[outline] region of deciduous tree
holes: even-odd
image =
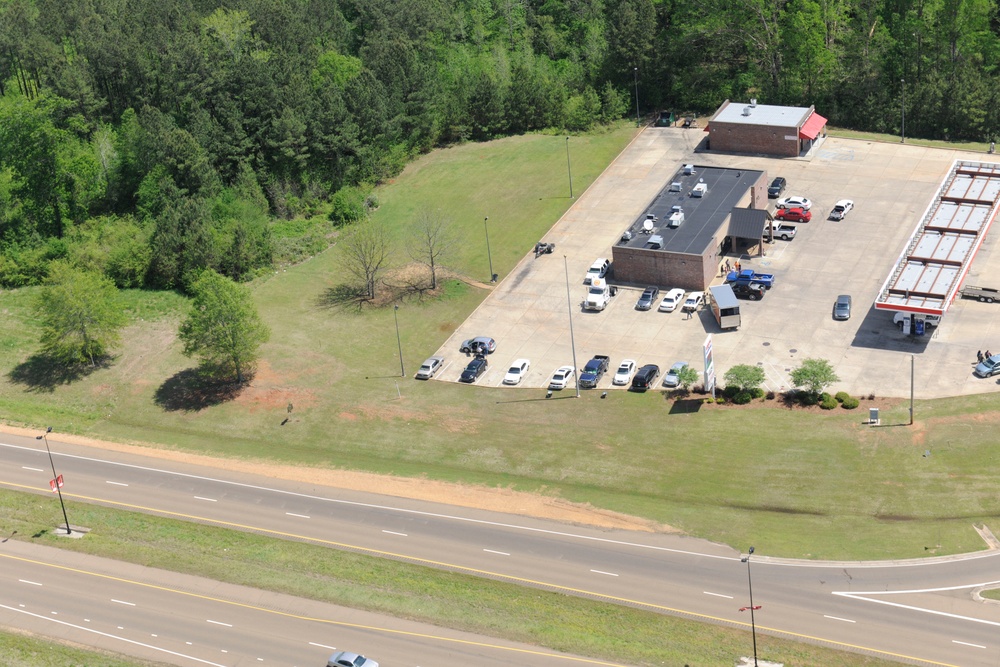
[[[724,373],[724,377],[727,387],[735,387],[741,392],[751,393],[761,385],[765,379],[765,374],[762,368],[758,366],[745,364],[741,364],[732,367]]]
[[[454,246],[457,240],[449,220],[437,212],[425,211],[419,213],[414,228],[412,241],[409,245],[409,251],[411,258],[424,264],[430,269],[431,277],[431,289],[437,289],[437,271],[442,257],[447,255]]]
[[[380,223],[368,220],[358,224],[349,230],[342,244],[344,254],[345,270],[363,282],[366,297],[370,300],[375,299],[377,287],[386,268],[390,250],[390,240],[386,228]]]
[[[803,388],[814,395],[819,395],[825,387],[840,380],[826,359],[805,359],[798,368],[793,370],[790,377],[794,386]]]

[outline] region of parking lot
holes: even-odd
[[[489,357],[490,367],[476,384],[499,387],[510,363],[517,358],[531,359],[531,368],[519,387],[546,387],[556,367],[574,364],[569,328],[571,311],[578,370],[596,353],[611,356],[611,371],[602,378],[598,388],[609,388],[614,370],[623,358],[658,365],[664,374],[674,362],[685,361],[702,371],[702,344],[712,333],[717,376],[736,364],[758,364],[765,370],[768,388],[780,391],[790,387],[789,374],[804,358],[827,358],[842,380],[831,388],[858,395],[909,397],[911,353],[916,358],[915,393],[920,399],[1000,390],[995,380],[972,377],[977,350],[1000,352],[1000,305],[957,298],[938,328],[923,337],[906,337],[892,324],[892,315],[872,308],[876,294],[955,158],[986,161],[988,155],[887,143],[828,138],[804,158],[786,159],[693,152],[704,133],[677,128],[646,128],[541,240],[556,243],[555,253],[536,258],[530,251],[436,353],[447,359],[436,380],[456,381],[470,358],[458,351],[463,339],[489,335],[497,340],[497,351]],[[799,224],[796,238],[769,244],[765,257],[729,256],[745,267],[776,274],[776,286],[759,302],[741,301],[742,325],[737,331],[720,331],[710,310],[704,309],[688,320],[682,312],[635,311],[634,306],[643,286],[623,286],[604,312],[586,312],[579,306],[585,295],[584,274],[596,257],[610,257],[613,243],[683,163],[766,170],[769,179],[781,175],[789,180],[785,195],[803,195],[813,200],[813,221]],[[1000,288],[1000,253],[995,251],[997,230],[990,232],[969,273],[968,284]],[[838,294],[852,294],[854,306],[851,320],[834,321],[831,308]],[[856,207],[839,223],[826,219],[836,200],[853,199]],[[570,304],[568,308],[564,261],[569,273]]]

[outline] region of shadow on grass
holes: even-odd
[[[249,383],[249,378],[242,385],[232,381],[220,381],[205,374],[197,368],[190,368],[181,371],[166,380],[155,392],[154,401],[158,406],[168,411],[197,411],[235,399]]]
[[[36,354],[16,366],[8,373],[8,377],[11,382],[25,386],[28,391],[52,393],[57,386],[71,383],[86,377],[96,370],[107,366],[108,360],[100,360],[97,366],[81,363],[68,365],[48,356]]]
[[[360,312],[363,305],[370,301],[365,290],[359,288],[353,285],[341,284],[329,288],[323,291],[317,299],[317,305],[322,308],[332,309],[335,308],[352,308]]]

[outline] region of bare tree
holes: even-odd
[[[347,234],[341,246],[345,254],[345,269],[364,283],[366,296],[370,300],[375,299],[377,286],[385,269],[390,252],[390,237],[384,225],[370,220],[366,220],[356,224]]]
[[[437,212],[423,210],[418,214],[413,233],[414,239],[408,250],[411,258],[428,266],[431,273],[431,289],[437,289],[436,271],[442,256],[446,256],[455,244],[457,239],[453,232],[451,221]]]

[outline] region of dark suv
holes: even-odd
[[[768,198],[777,198],[782,194],[786,187],[787,183],[785,177],[776,177],[771,183],[768,188]]]
[[[636,373],[632,380],[631,387],[633,391],[643,392],[655,385],[660,373],[659,367],[653,364],[649,364],[640,368]]]

